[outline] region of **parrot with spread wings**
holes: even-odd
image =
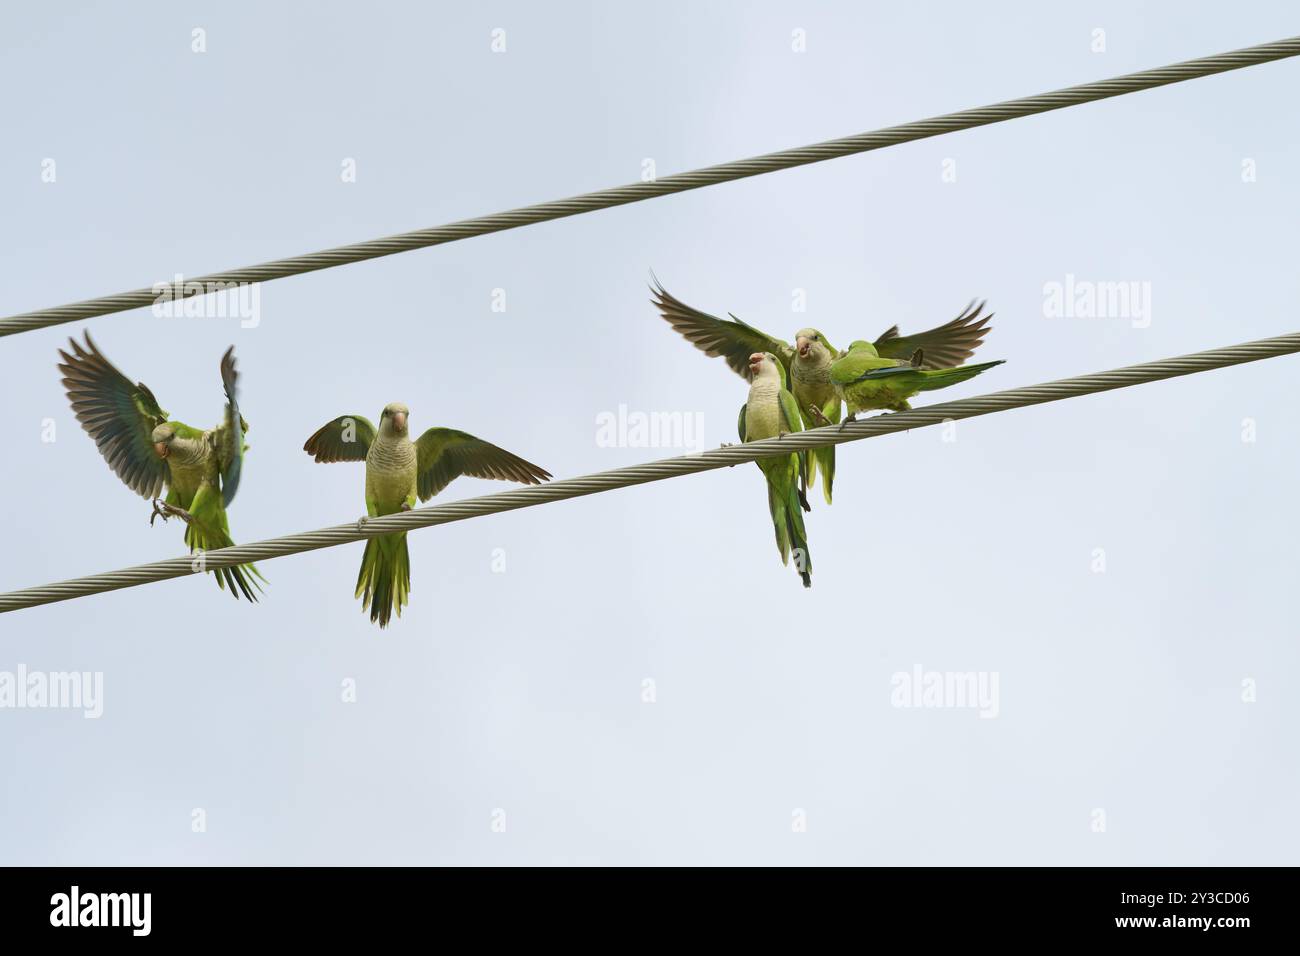
[[[366,465],[365,492],[367,515],[360,520],[411,510],[417,499],[427,501],[461,475],[538,485],[551,477],[549,472],[513,454],[462,431],[438,427],[428,429],[414,442],[408,435],[408,406],[396,401],[383,408],[378,428],[361,415],[342,416],[322,426],[302,446],[317,462],[364,461]],[[367,540],[355,592],[381,629],[409,602],[410,564],[405,532],[375,536]]]
[[[782,366],[804,428],[841,421],[842,399],[831,379],[831,366],[839,354],[818,329],[805,327],[795,333],[793,346],[732,316],[728,321],[690,307],[673,296],[654,278],[652,301],[664,319],[681,335],[710,357],[723,357],[731,369],[746,379],[751,375],[751,355],[770,353]],[[959,316],[940,326],[914,335],[902,336],[896,324],[871,343],[878,357],[909,364],[919,359],[919,368],[936,369],[958,366],[974,353],[990,329],[991,312],[985,315],[983,302],[969,305]],[[813,485],[820,469],[824,500],[830,505],[835,471],[835,448],[831,446],[804,453],[807,485]]]
[[[220,373],[226,400],[223,422],[206,431],[169,418],[148,387],[141,382],[133,383],[104,357],[87,332],[84,345],[70,338],[71,355],[60,348],[62,381],[77,420],[96,443],[108,466],[131,490],[154,503],[152,518],[178,516],[186,521],[185,541],[193,554],[233,546],[226,513],[235,496],[241,476],[248,424],[240,414],[237,399],[237,373],[232,345],[221,358]],[[255,603],[264,579],[253,563],[210,570],[221,588]],[[164,486],[167,490],[166,500],[158,500]]]

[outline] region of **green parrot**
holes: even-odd
[[[383,409],[378,429],[361,415],[342,416],[324,425],[305,442],[303,449],[318,462],[365,461],[367,515],[358,522],[359,527],[369,518],[411,510],[417,500],[428,501],[460,475],[537,484],[552,477],[546,470],[462,431],[438,427],[428,429],[413,443],[408,436],[408,407],[395,401]],[[366,544],[355,593],[382,629],[408,602],[411,575],[405,531],[369,538]]]
[[[223,355],[219,368],[226,399],[224,420],[212,430],[201,430],[168,418],[144,383],[134,384],[104,357],[86,332],[84,347],[70,338],[71,355],[60,349],[62,381],[77,420],[94,440],[109,466],[129,488],[154,503],[154,514],[149,518],[179,516],[186,521],[185,541],[192,553],[232,546],[226,511],[236,494],[240,478],[248,424],[240,414],[237,402],[237,376],[233,345]],[[213,569],[217,584],[238,599],[240,592],[252,603],[265,580],[253,564]],[[168,493],[164,502],[157,498],[165,485]]]
[[[838,353],[820,331],[809,327],[795,332],[794,347],[731,316],[730,322],[689,307],[668,293],[655,278],[652,302],[666,321],[685,338],[710,357],[723,357],[731,369],[742,376],[748,376],[751,354],[773,353],[789,378],[801,421],[807,428],[841,421],[841,398],[830,381],[830,367]],[[988,331],[992,314],[983,314],[983,303],[973,304],[948,323],[912,336],[900,336],[897,324],[882,334],[873,344],[880,356],[908,360],[920,350],[924,356],[923,367],[936,368],[958,365],[974,353]],[[806,482],[813,485],[820,469],[824,499],[830,505],[835,471],[835,447],[826,447],[806,454]]]
[[[790,553],[794,553],[796,567],[805,588],[811,587],[811,559],[802,513],[809,506],[797,487],[805,466],[805,459],[798,452],[762,459],[755,462],[765,476],[768,490],[768,503],[783,564],[788,564]],[[748,366],[751,382],[747,403],[741,407],[738,422],[739,437],[743,443],[776,437],[803,430],[794,395],[786,387],[784,367],[773,353],[752,353]]]
[[[1004,360],[942,368],[927,367],[922,350],[918,349],[910,361],[881,357],[875,345],[859,340],[850,344],[849,349],[831,363],[829,374],[830,382],[847,407],[849,415],[841,424],[841,430],[861,412],[876,409],[903,411],[910,409],[909,399],[920,392],[944,388],[967,380],[995,366],[1002,364]]]

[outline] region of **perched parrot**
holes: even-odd
[[[428,429],[413,443],[408,436],[408,406],[395,402],[384,407],[378,429],[362,415],[342,416],[321,427],[302,446],[317,462],[366,461],[366,516],[360,519],[359,526],[369,518],[411,510],[417,500],[428,501],[460,475],[538,485],[552,476],[546,470],[462,431],[438,427]],[[367,539],[355,594],[363,599],[363,608],[382,629],[409,602],[410,568],[405,531]]]
[[[986,370],[1001,364],[1004,360],[942,368],[927,367],[921,349],[917,350],[910,361],[881,357],[873,343],[859,340],[851,343],[848,350],[832,362],[829,372],[830,381],[839,397],[845,402],[849,414],[840,428],[853,421],[860,412],[877,409],[904,411],[911,407],[908,400],[920,392],[944,388],[972,378]]]
[[[109,466],[129,488],[154,503],[154,517],[180,516],[187,522],[185,541],[193,553],[233,546],[225,511],[235,497],[239,482],[248,425],[239,412],[237,401],[237,377],[233,345],[222,356],[220,371],[226,399],[224,421],[213,429],[201,430],[170,419],[151,392],[142,382],[134,384],[102,355],[87,333],[84,347],[70,338],[71,355],[60,349],[62,381],[75,416],[95,442]],[[220,586],[238,599],[240,592],[252,603],[265,580],[253,564],[211,570]],[[168,488],[165,503],[157,499],[164,485]]]
[[[802,455],[793,452],[787,455],[761,459],[755,462],[766,478],[769,508],[774,526],[777,545],[784,564],[788,564],[790,553],[794,553],[796,567],[805,588],[811,587],[811,559],[802,513],[809,506],[797,487],[805,463]],[[786,388],[784,367],[771,352],[751,354],[748,367],[751,384],[746,404],[741,407],[738,422],[739,437],[743,443],[776,437],[803,430],[793,394]]]
[[[841,421],[841,400],[830,380],[830,366],[838,354],[818,329],[804,328],[795,333],[794,347],[731,316],[730,322],[689,307],[668,293],[655,279],[652,302],[665,320],[678,332],[708,356],[723,357],[734,372],[746,377],[751,354],[767,352],[775,356],[789,378],[801,421],[807,428]],[[878,356],[909,361],[918,351],[922,352],[924,369],[957,366],[972,354],[987,334],[992,314],[983,314],[983,303],[969,305],[955,320],[917,335],[901,336],[896,325],[884,332],[874,343]],[[813,485],[820,468],[824,499],[830,505],[835,468],[835,447],[826,447],[806,454],[806,482]]]

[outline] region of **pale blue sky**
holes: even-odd
[[[1296,475],[1300,468],[1294,357],[959,424],[955,443],[930,428],[842,449],[835,507],[808,516],[815,584],[807,593],[775,554],[758,470],[740,468],[413,533],[411,606],[382,634],[352,598],[360,544],[268,562],[266,600],[251,608],[196,577],[0,616],[0,669],[102,671],[104,714],[0,709],[0,863],[433,863],[1273,864],[1297,862]],[[208,426],[220,415],[219,355],[236,344],[251,448],[230,523],[240,541],[349,521],[363,511],[361,466],[313,464],[300,445],[326,419],[406,401],[416,430],[438,423],[468,429],[566,477],[676,453],[598,445],[596,416],[619,409],[700,413],[709,445],[732,440],[745,383],[674,336],[646,301],[649,269],[686,302],[785,334],[812,323],[837,342],[942,323],[977,296],[998,313],[980,357],[1008,363],[942,396],[957,397],[1296,331],[1295,223],[1300,220],[1299,62],[1285,62],[675,197],[266,285],[256,329],[232,319],[159,319],[144,310],[1,340],[0,398],[9,410],[0,588],[16,588],[178,555],[180,529],[148,527],[148,505],[116,481],[70,414],[53,364],[66,336],[88,327],[107,355],[180,419]],[[0,34],[2,315],[636,181],[647,157],[664,174],[1295,35],[1300,16],[1289,3],[894,4],[203,4],[13,7]],[[914,669],[997,673],[999,712],[891,707],[891,675]],[[1042,287],[1066,279],[1150,282],[1152,321],[1045,317]],[[464,478],[446,499],[506,489]],[[206,29],[206,53],[191,52],[193,28]]]

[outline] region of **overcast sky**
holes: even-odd
[[[813,498],[811,591],[777,558],[759,470],[748,466],[412,533],[412,601],[400,621],[381,633],[352,598],[361,544],[265,562],[266,598],[252,608],[198,576],[0,616],[0,673],[99,673],[102,711],[0,708],[0,862],[30,864],[309,863],[1276,864],[1297,862],[1296,477],[1300,470],[1299,358],[1281,359],[844,446],[833,509]],[[179,419],[206,428],[221,417],[220,353],[236,345],[251,448],[230,522],[238,542],[347,522],[364,512],[362,465],[315,465],[300,446],[327,419],[407,402],[413,430],[453,425],[499,444],[565,478],[683,452],[598,440],[601,415],[682,412],[709,446],[732,440],[746,383],[675,336],[647,302],[650,268],[684,301],[785,336],[813,324],[835,343],[939,325],[979,297],[997,314],[979,358],[1007,363],[932,400],[956,398],[1296,331],[1300,160],[1294,60],[503,234],[263,285],[255,317],[160,318],[145,309],[0,340],[6,429],[0,589],[9,590],[179,555],[181,528],[148,526],[149,505],[116,480],[67,409],[55,349],[88,328],[108,357]],[[0,234],[4,315],[516,207],[684,170],[1300,34],[1291,4],[664,3],[654,5],[140,3],[10,8],[0,35]],[[1137,283],[1122,314],[1056,315],[1052,284]],[[977,706],[902,706],[920,681],[970,674],[995,698]],[[462,478],[439,501],[508,488]]]

